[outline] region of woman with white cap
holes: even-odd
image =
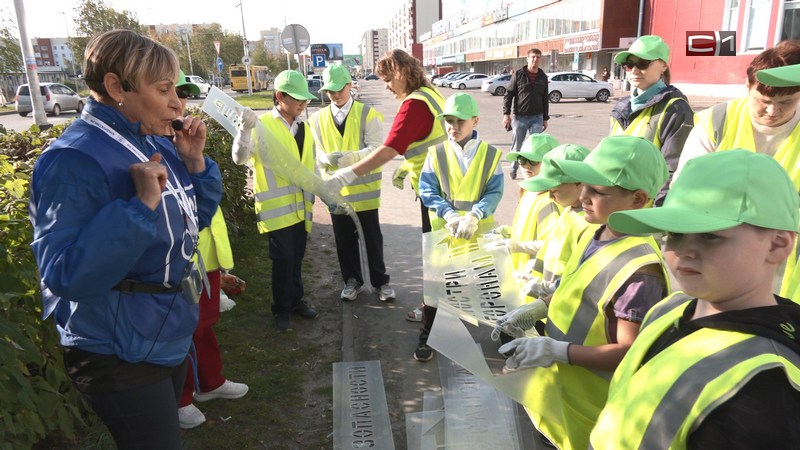
[[[613,61],[624,66],[632,88],[631,95],[621,98],[611,113],[611,135],[627,134],[643,137],[651,141],[660,149],[666,160],[671,175],[656,197],[655,204],[660,205],[665,197],[671,178],[677,167],[684,143],[694,124],[693,113],[684,94],[679,90],[670,84],[670,74],[668,65],[670,49],[660,36],[646,35],[637,39],[629,49],[616,55]]]

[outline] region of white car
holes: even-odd
[[[200,90],[200,95],[205,97],[208,93],[211,87],[212,86],[201,77],[193,75],[186,75],[185,77],[187,82],[197,85]]]
[[[466,76],[462,78],[457,79],[450,82],[450,87],[461,90],[466,89],[476,89],[480,88],[484,80],[488,79],[490,77],[488,75],[480,73],[474,73]]]
[[[611,83],[596,80],[586,75],[579,72],[556,72],[548,74],[549,80],[549,101],[552,103],[557,103],[563,98],[584,98],[588,101],[596,100],[600,102],[607,102],[613,91],[613,87]]]
[[[509,82],[511,78],[511,74],[501,74],[484,80],[481,86],[481,91],[489,93],[493,95],[505,95]]]
[[[450,81],[452,79],[464,73],[465,72],[451,72],[449,73],[444,75],[434,80],[433,80],[432,84],[442,87],[447,85],[446,83]]]

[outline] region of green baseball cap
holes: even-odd
[[[179,70],[179,74],[178,79],[175,85],[176,88],[183,87],[185,86],[194,97],[201,95],[200,87],[193,83],[186,81],[186,77],[183,70]]]
[[[610,215],[609,226],[623,233],[640,234],[664,231],[678,233],[702,233],[728,229],[745,223],[765,228],[790,231],[798,231],[800,201],[797,190],[786,171],[771,156],[739,149],[708,154],[689,160],[673,183],[662,207],[616,212]]]
[[[517,152],[509,152],[506,156],[506,161],[516,161],[519,156],[521,156],[531,161],[542,162],[544,155],[560,145],[559,143],[555,138],[548,134],[544,133],[536,133],[530,135],[523,143],[519,151]]]
[[[670,49],[661,37],[653,35],[646,35],[638,38],[631,46],[628,50],[621,52],[614,57],[614,61],[619,64],[625,63],[630,55],[638,56],[638,58],[652,61],[658,59],[668,62],[670,53]]]
[[[564,172],[579,182],[591,185],[606,186],[618,186],[632,191],[643,190],[652,198],[656,195],[667,179],[668,171],[664,157],[658,148],[650,141],[642,137],[627,135],[614,135],[602,139],[596,148],[582,161],[553,160],[552,163]]]
[[[308,87],[308,83],[305,77],[299,72],[292,70],[284,70],[278,74],[274,80],[274,90],[277,92],[283,92],[297,100],[318,100],[319,98],[309,92]]]
[[[794,65],[784,66],[760,70],[756,72],[756,77],[758,81],[765,85],[777,87],[789,87],[800,86],[800,64],[796,64]]]
[[[474,117],[478,117],[478,108],[477,103],[471,95],[464,93],[458,93],[449,97],[446,101],[444,106],[443,113],[437,115],[435,119],[441,119],[448,115],[458,117],[459,119],[466,120]]]
[[[336,92],[340,91],[348,84],[352,83],[352,79],[348,70],[343,66],[337,63],[336,65],[328,66],[324,71],[322,76],[324,85],[319,90],[323,90]]]
[[[527,180],[520,182],[519,185],[528,191],[539,192],[551,189],[566,183],[577,183],[578,180],[566,174],[552,163],[553,160],[582,161],[590,154],[590,150],[585,147],[574,144],[564,144],[555,148],[544,156],[540,170],[538,175]]]

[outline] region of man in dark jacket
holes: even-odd
[[[527,58],[527,66],[517,70],[513,73],[504,98],[503,109],[503,125],[506,130],[513,130],[512,141],[512,151],[518,151],[525,139],[527,133],[540,133],[546,130],[549,118],[548,111],[548,79],[544,71],[538,67],[542,54],[539,49],[533,48],[528,51]],[[510,177],[516,179],[518,164],[515,160]],[[512,103],[514,116],[513,121],[511,117]]]

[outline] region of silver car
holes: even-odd
[[[62,84],[56,83],[40,83],[40,91],[46,113],[58,116],[63,111],[67,111],[74,110],[79,113],[83,110],[84,102],[78,94],[70,88]],[[32,103],[28,84],[23,84],[18,87],[16,97],[16,110],[20,116],[25,117],[28,113],[32,112]]]
[[[557,72],[548,74],[549,80],[549,101],[553,103],[557,103],[563,98],[583,98],[589,101],[607,102],[613,91],[613,87],[611,83],[596,80],[586,75],[579,72]]]
[[[500,74],[483,81],[481,88],[482,92],[487,92],[493,95],[505,95],[511,78],[511,74]]]

